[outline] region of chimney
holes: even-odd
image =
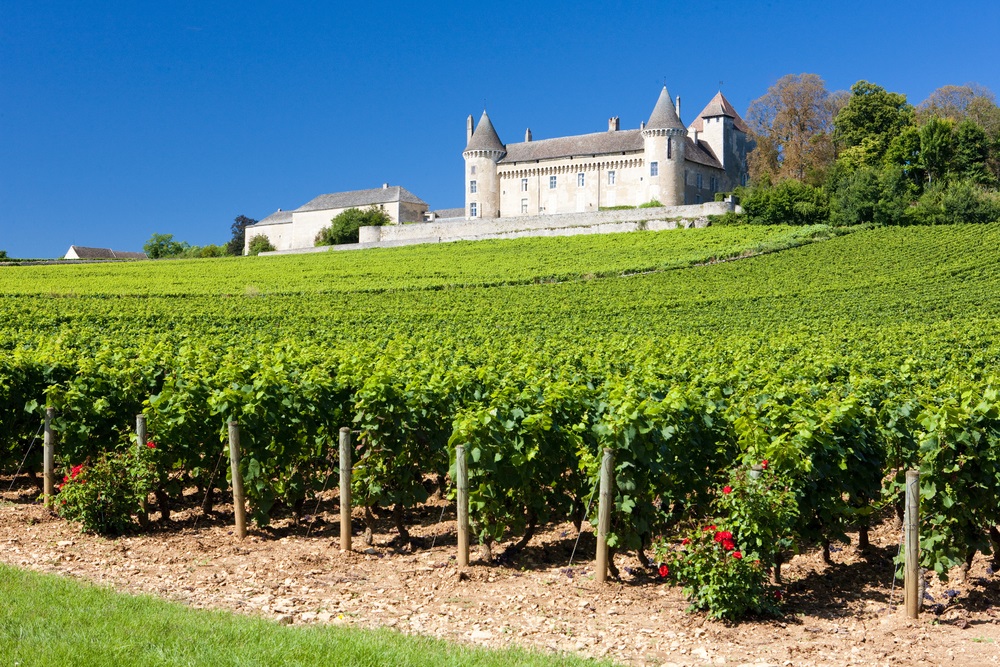
[[[532,140],[532,134],[530,128],[527,128],[525,134],[525,142],[531,142]]]
[[[679,95],[678,95],[676,99],[676,104],[675,111],[678,118],[679,120],[681,116],[681,99]]]
[[[389,186],[388,183],[383,183],[382,188],[383,189],[388,189]]]
[[[645,121],[642,121],[640,124],[640,130],[644,129],[645,127]]]
[[[608,119],[608,132],[615,132],[619,130],[620,126],[619,117],[613,117]]]
[[[467,146],[471,141],[473,136],[474,128],[474,120],[472,115],[470,114],[467,119]]]

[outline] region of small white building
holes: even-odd
[[[374,205],[385,212],[394,224],[424,221],[428,211],[428,204],[403,187],[384,185],[379,188],[320,195],[295,210],[279,210],[255,224],[245,227],[245,243],[244,254],[249,253],[249,244],[254,237],[265,235],[277,251],[313,247],[316,235],[324,228],[329,226],[333,218],[350,208],[364,209]]]

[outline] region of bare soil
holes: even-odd
[[[380,518],[370,547],[363,542],[361,511],[355,513],[354,551],[340,552],[336,493],[326,493],[320,507],[298,525],[281,516],[268,528],[254,528],[242,542],[233,534],[231,506],[217,505],[215,514],[203,515],[193,490],[163,525],[154,511],[149,530],[113,539],[86,534],[38,504],[38,490],[25,479],[0,478],[0,562],[111,586],[119,591],[150,594],[196,607],[226,609],[294,624],[328,623],[362,627],[388,627],[403,632],[495,647],[516,645],[610,659],[625,665],[985,665],[1000,663],[1000,578],[980,554],[964,581],[941,582],[928,575],[924,612],[916,622],[903,617],[901,588],[893,586],[893,561],[901,536],[890,519],[871,532],[872,550],[863,554],[851,545],[834,545],[831,565],[824,564],[819,551],[798,555],[784,568],[786,617],[728,625],[689,611],[680,590],[663,584],[632,555],[616,557],[622,579],[601,586],[593,578],[594,539],[586,522],[572,566],[569,559],[578,535],[571,523],[550,525],[539,531],[526,550],[503,566],[476,560],[461,573],[455,563],[454,511],[444,502],[432,502],[408,514],[415,547],[397,548],[390,515]]]

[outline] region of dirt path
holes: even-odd
[[[122,591],[151,594],[197,607],[221,608],[274,618],[285,623],[335,623],[366,627],[388,626],[401,631],[497,647],[517,644],[611,659],[630,665],[1000,665],[1000,579],[979,556],[965,584],[930,582],[928,605],[943,605],[914,623],[902,618],[900,590],[894,590],[895,610],[887,607],[898,534],[885,525],[871,535],[875,553],[865,558],[849,547],[833,552],[834,566],[825,566],[818,554],[798,555],[786,569],[788,615],[784,619],[728,626],[685,611],[686,604],[678,589],[660,584],[631,558],[617,558],[623,581],[602,587],[592,580],[593,537],[585,531],[573,567],[567,565],[577,535],[571,524],[549,526],[509,568],[475,562],[461,578],[454,563],[453,514],[439,523],[442,505],[426,507],[414,515],[412,533],[426,547],[404,554],[391,547],[388,518],[369,549],[358,536],[355,553],[340,553],[334,502],[325,502],[310,530],[281,519],[269,530],[256,530],[242,543],[232,535],[226,506],[216,515],[203,518],[195,507],[174,512],[171,526],[113,540],[84,534],[35,503],[35,488],[24,486],[0,495],[0,563],[106,584]],[[7,490],[9,480],[0,479],[0,490]]]

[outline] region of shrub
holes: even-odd
[[[750,188],[741,188],[737,191],[749,224],[759,224],[809,225],[826,223],[829,217],[829,201],[823,188],[808,185],[793,179],[786,179],[774,185],[766,183]]]
[[[263,235],[257,235],[252,238],[249,244],[248,250],[248,254],[254,256],[258,255],[262,252],[268,252],[273,251],[276,249],[267,237]]]
[[[642,209],[647,208],[656,208],[664,206],[658,199],[653,199],[640,205],[636,208]]]
[[[349,243],[357,243],[359,239],[359,230],[361,226],[382,226],[391,224],[391,218],[381,209],[373,205],[366,209],[350,208],[335,216],[331,221],[331,225],[320,230],[315,239],[315,246],[333,245]]]
[[[780,615],[780,591],[768,584],[768,575],[780,560],[784,552],[793,546],[793,531],[798,515],[795,493],[786,479],[770,470],[766,460],[751,469],[744,465],[734,471],[713,502],[716,522],[688,532],[679,542],[661,541],[655,548],[657,557],[665,567],[660,573],[683,587],[684,594],[691,600],[691,610],[706,610],[710,617],[737,620],[749,614]]]
[[[60,515],[71,521],[79,522],[84,531],[108,535],[121,534],[133,525],[133,516],[140,510],[141,502],[153,488],[156,477],[156,449],[151,441],[147,446],[139,448],[132,446],[121,452],[105,453],[94,463],[86,462],[72,467],[59,486],[57,509]]]

